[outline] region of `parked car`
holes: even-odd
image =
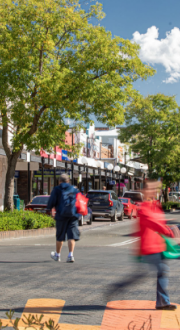
[[[55,209],[51,209],[53,210],[50,212],[47,210],[47,206],[50,195],[37,195],[39,196],[35,196],[30,203],[25,206],[25,210],[32,211],[34,211],[50,215],[54,217],[56,212]]]
[[[129,198],[136,204],[134,205],[140,206],[144,199],[144,197],[143,193],[142,193],[138,191],[126,191],[123,196],[123,198]]]
[[[174,202],[180,202],[180,192],[171,191],[170,193],[169,191],[169,201]]]
[[[124,214],[130,219],[132,219],[132,217],[137,217],[137,206],[134,201],[133,201],[129,198],[127,198],[119,197],[119,199],[124,206]]]
[[[89,206],[92,211],[92,220],[94,220],[96,216],[97,217],[101,217],[110,218],[112,222],[114,222],[118,220],[123,220],[124,216],[124,209],[123,205],[119,199],[118,201],[118,198],[115,192],[111,190],[105,190],[107,191],[101,190],[90,190],[87,194],[87,198],[89,198],[88,206]]]
[[[83,226],[84,222],[85,222],[90,225],[92,224],[92,219],[93,217],[91,209],[88,207],[88,214],[85,216],[80,215],[79,218],[79,226]]]

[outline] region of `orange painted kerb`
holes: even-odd
[[[22,320],[23,316],[24,315],[28,316],[30,314],[38,315],[39,317],[42,313],[44,315],[43,322],[48,321],[50,318],[60,325],[60,330],[128,330],[128,324],[132,321],[130,329],[136,325],[135,329],[139,329],[142,327],[143,323],[147,321],[150,315],[152,319],[152,330],[169,330],[180,329],[180,305],[176,305],[178,306],[177,310],[173,311],[164,311],[155,309],[155,302],[151,301],[140,301],[136,300],[132,301],[112,301],[107,304],[101,325],[82,325],[70,324],[58,323],[61,315],[62,310],[64,306],[65,302],[64,300],[50,299],[31,299],[28,300],[21,317],[19,325],[19,330],[24,330],[25,326]],[[7,325],[11,326],[8,320],[1,320],[3,325]]]

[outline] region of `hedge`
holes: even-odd
[[[163,209],[168,210],[174,208],[180,208],[180,203],[178,202],[165,202],[167,203],[162,203],[162,205]]]
[[[53,218],[49,216],[44,214],[38,213],[32,211],[14,210],[15,211],[10,211],[0,212],[0,231],[5,231],[22,230],[33,229],[44,228],[53,227],[55,226],[55,222]]]

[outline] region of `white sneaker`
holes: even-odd
[[[68,256],[67,261],[65,262],[71,263],[75,261],[74,257],[72,256]]]
[[[51,258],[55,261],[59,261],[60,262],[61,261],[60,256],[58,256],[57,257],[56,252],[52,251],[54,252],[51,252]]]

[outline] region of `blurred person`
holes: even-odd
[[[56,213],[55,217],[56,223],[56,251],[51,252],[51,258],[56,261],[61,261],[60,256],[63,243],[66,239],[67,235],[69,252],[67,259],[67,262],[75,262],[73,254],[75,246],[75,241],[79,241],[78,219],[79,215],[76,212],[75,201],[76,203],[76,195],[79,191],[73,187],[69,182],[69,176],[66,174],[62,174],[60,177],[60,184],[54,188],[52,192],[48,202],[47,209],[50,210],[54,207],[56,208]]]
[[[166,245],[163,238],[159,235],[164,235],[170,237],[174,237],[173,229],[172,231],[167,225],[166,227],[166,222],[165,217],[160,204],[155,202],[154,200],[157,194],[157,191],[160,187],[161,183],[157,181],[148,181],[143,192],[146,201],[143,202],[140,209],[138,213],[139,217],[140,237],[140,254],[144,262],[154,266],[157,270],[157,288],[156,305],[156,309],[173,310],[177,308],[176,305],[171,304],[170,301],[167,289],[168,283],[168,276],[169,268],[165,261],[163,257],[162,252],[166,250]]]
[[[106,190],[106,186],[103,186],[103,190]]]

